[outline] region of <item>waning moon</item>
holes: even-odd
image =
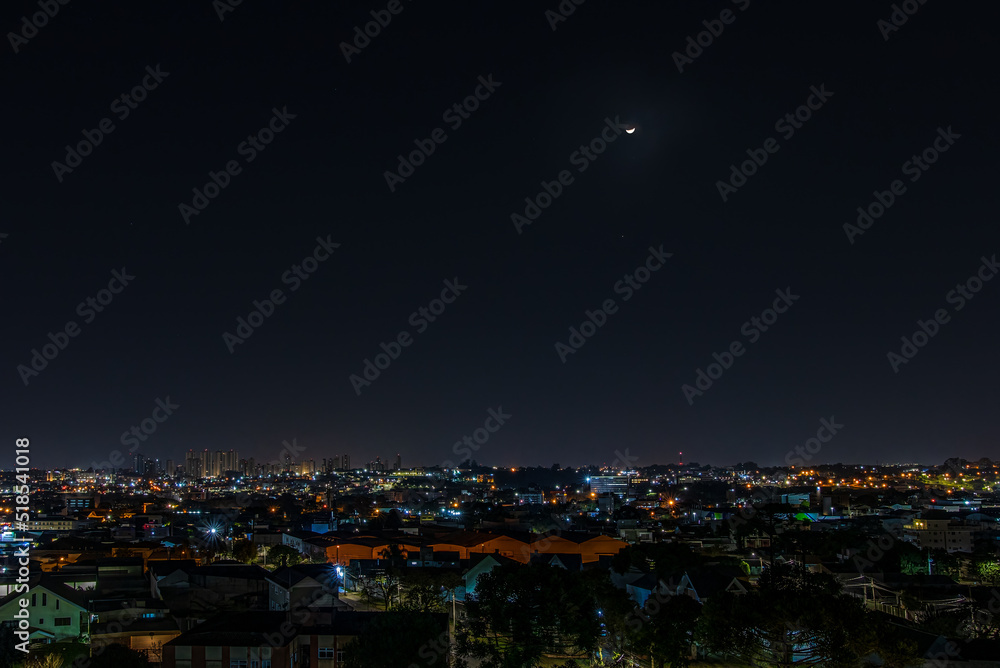
[[[626,129],[626,133],[629,134],[633,134],[636,130],[637,129],[633,126]]]

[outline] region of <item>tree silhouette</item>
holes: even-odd
[[[477,584],[476,600],[466,602],[467,622],[459,634],[459,648],[462,653],[479,660],[481,668],[497,668],[509,666],[537,667],[543,652],[566,654],[589,653],[597,648],[602,633],[594,599],[580,574],[550,566],[509,564],[497,567],[480,577]]]
[[[840,592],[839,584],[830,576],[784,567],[771,567],[763,573],[757,586],[744,595],[724,592],[715,595],[705,604],[698,628],[698,637],[707,651],[756,665],[786,666],[799,665],[858,665],[863,658],[877,652],[888,666],[904,666],[920,659],[914,648],[876,613],[868,611],[857,598]]]

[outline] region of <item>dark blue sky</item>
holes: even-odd
[[[894,12],[890,3],[807,6],[800,3],[585,2],[553,30],[546,16],[554,1],[528,5],[494,2],[452,7],[410,2],[348,64],[340,47],[386,3],[284,3],[281,8],[243,3],[220,19],[211,4],[66,5],[29,39],[2,55],[8,115],[0,269],[4,281],[2,439],[30,436],[36,466],[89,465],[125,448],[120,435],[153,415],[158,398],[178,405],[138,447],[147,456],[181,460],[187,448],[238,449],[241,455],[273,460],[293,437],[309,459],[350,452],[355,464],[401,453],[405,466],[461,459],[452,445],[481,428],[476,460],[501,465],[612,463],[628,450],[633,466],[674,461],[780,463],[832,416],[845,427],[815,455],[815,462],[940,461],[949,456],[996,457],[999,281],[988,282],[960,311],[947,295],[1000,249],[996,225],[995,7],[927,3],[885,39],[877,23]],[[898,178],[907,189],[852,245],[843,227]],[[895,373],[886,356],[941,308],[951,319]],[[276,289],[284,302],[232,354],[223,337]],[[384,174],[439,127],[447,139],[391,192]],[[565,170],[573,179],[520,235],[510,217]],[[350,379],[404,330],[412,340],[359,396]],[[579,350],[562,360],[555,347],[609,298],[616,309]],[[80,332],[26,384],[19,369],[72,319]],[[60,181],[51,166],[107,118],[116,127]],[[682,390],[737,340],[746,350],[691,404]],[[186,221],[178,207],[230,163],[234,174],[203,211]],[[121,268],[135,276],[90,322],[77,305],[98,294]],[[958,135],[915,182],[903,164],[933,145],[941,128]],[[575,155],[615,119],[638,128],[590,159]],[[765,163],[723,202],[718,185],[749,151]],[[672,255],[625,301],[624,281],[659,247]],[[340,245],[294,291],[294,266],[315,253],[318,237]],[[780,289],[800,297],[763,332],[743,326],[772,306]],[[706,22],[721,32],[678,72],[677,57]],[[3,31],[19,31],[38,5],[14,1],[2,10]],[[466,287],[421,329],[419,316],[455,280]],[[446,110],[476,94],[481,97],[456,129]],[[125,117],[120,97],[145,81],[151,88]],[[779,121],[811,100],[813,107],[793,134]],[[247,140],[273,121],[273,141],[257,151]],[[485,423],[500,407],[509,419]]]

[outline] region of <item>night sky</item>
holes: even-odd
[[[559,2],[399,3],[106,3],[68,2],[36,31],[21,20],[40,11],[36,2],[4,3],[5,172],[0,267],[4,287],[2,442],[28,435],[36,467],[88,466],[126,448],[121,434],[155,414],[157,399],[177,405],[136,450],[181,464],[187,449],[238,449],[242,457],[273,460],[292,439],[311,460],[348,452],[355,466],[400,453],[405,467],[461,460],[476,429],[500,426],[471,454],[478,462],[503,466],[666,463],[676,461],[785,463],[787,453],[818,433],[823,419],[843,425],[810,461],[863,463],[997,457],[999,281],[986,281],[970,300],[951,294],[1000,251],[997,229],[996,29],[1000,8],[988,3],[904,2],[894,26],[890,2],[829,3],[564,1],[565,20],[555,20]],[[941,308],[947,321],[903,364],[888,357]],[[242,343],[225,336],[277,289],[282,301]],[[683,389],[737,341],[744,351],[698,395]],[[402,181],[385,175],[438,130],[433,152]],[[570,354],[571,332],[611,298],[614,312]],[[403,332],[409,344],[366,386],[363,370]],[[517,222],[544,182],[560,194],[529,224]],[[347,47],[374,12],[392,18],[363,48]],[[877,198],[893,203],[863,231],[844,230]],[[86,134],[101,140],[83,157],[66,156]],[[201,202],[210,171],[228,185]],[[66,346],[35,367],[50,335]],[[774,320],[776,290],[796,296]],[[934,164],[911,163],[939,140]],[[745,181],[731,170],[757,155]],[[112,298],[96,312],[85,301]],[[486,423],[491,409],[511,416]],[[772,319],[760,331],[750,318]]]

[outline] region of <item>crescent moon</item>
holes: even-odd
[[[627,134],[633,134],[636,130],[637,129],[633,126],[634,127],[627,128],[626,131]]]

